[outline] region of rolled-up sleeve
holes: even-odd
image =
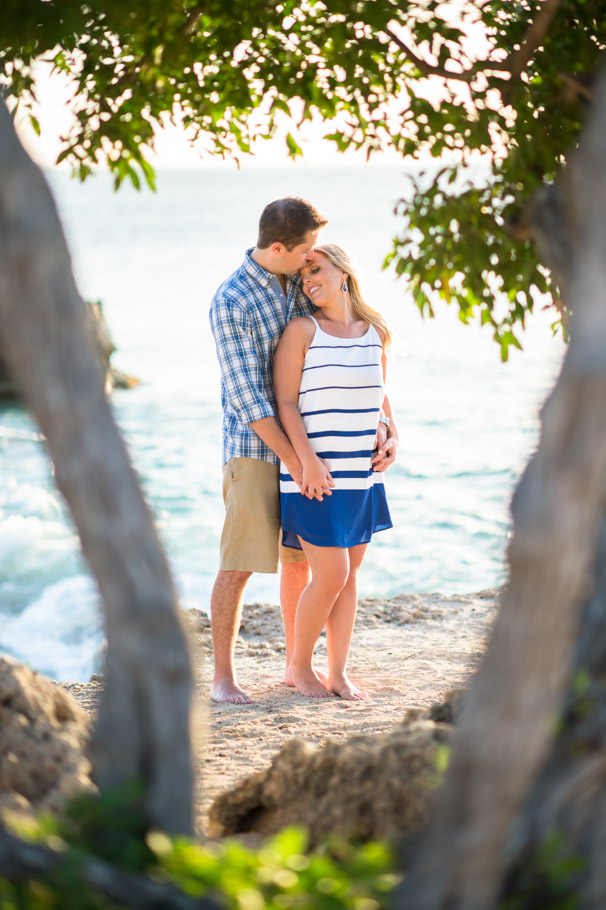
[[[210,322],[216,346],[222,377],[225,400],[245,425],[266,418],[275,416],[274,408],[266,393],[264,382],[264,375],[259,362],[259,355],[252,336],[249,313],[235,301],[224,298],[214,300],[210,312]]]

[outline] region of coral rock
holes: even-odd
[[[7,809],[13,811],[41,810],[54,812],[77,790],[94,789],[89,776],[90,766],[85,751],[89,731],[85,717],[72,697],[58,685],[8,658],[0,658],[0,814]]]
[[[426,717],[406,719],[391,735],[357,736],[344,743],[329,741],[321,750],[300,739],[289,740],[274,758],[270,767],[243,780],[232,790],[220,795],[211,806],[209,816],[209,835],[214,837],[247,832],[270,834],[287,825],[301,825],[309,830],[311,845],[332,832],[367,839],[395,836],[421,829],[428,820],[439,775],[436,769],[437,752],[450,742],[452,726],[434,722]]]

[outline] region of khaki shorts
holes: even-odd
[[[258,459],[241,457],[230,459],[223,467],[223,496],[226,513],[221,539],[220,556],[220,570],[247,571],[261,573],[278,573],[279,563],[306,562],[303,551],[281,546],[279,486],[279,466]]]

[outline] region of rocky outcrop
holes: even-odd
[[[460,710],[461,698],[459,693],[453,693],[446,703],[434,706],[428,711],[410,711],[403,722],[390,735],[358,736],[343,742],[329,742],[320,749],[301,739],[289,740],[274,758],[268,769],[245,778],[235,788],[220,795],[210,807],[208,835],[216,837],[248,832],[270,834],[287,825],[299,825],[308,828],[311,846],[328,834],[339,834],[357,837],[365,840],[409,834],[422,828],[429,819],[434,793],[447,757],[455,720]]]
[[[94,789],[89,777],[90,766],[85,754],[89,730],[85,717],[73,698],[58,685],[8,658],[0,658],[0,814],[5,810],[56,812],[70,795],[78,791]]]
[[[111,358],[116,349],[111,338],[104,316],[102,306],[99,301],[86,303],[95,347],[106,378],[106,387],[109,391],[114,388],[129,388],[137,385],[138,381],[132,377],[117,370],[111,364]],[[9,399],[16,396],[16,389],[0,354],[0,399]]]

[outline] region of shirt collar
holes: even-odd
[[[261,267],[252,257],[252,253],[255,248],[251,248],[246,251],[242,268],[249,277],[258,282],[264,287],[270,286],[272,278],[277,278],[277,276]],[[299,280],[299,275],[285,275],[287,290],[294,284],[298,284]]]
[[[271,274],[260,266],[252,257],[252,253],[255,248],[251,248],[246,251],[243,265],[243,269],[249,277],[267,287],[271,278]]]

